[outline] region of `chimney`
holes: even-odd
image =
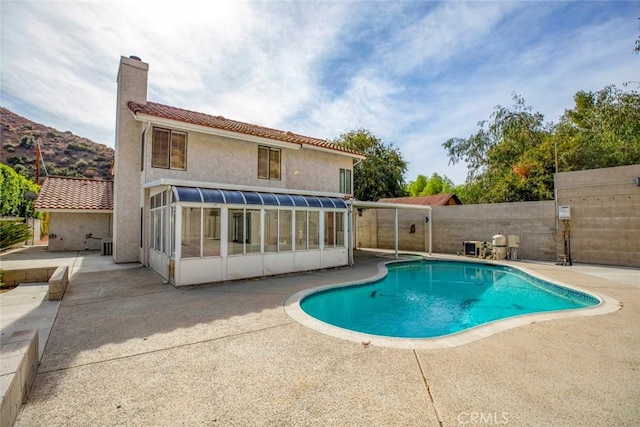
[[[128,106],[129,101],[141,104],[147,104],[148,63],[142,62],[140,58],[133,55],[129,57],[121,57],[117,79],[117,92],[114,173],[113,251],[113,257],[116,263],[129,262],[138,262],[140,258],[139,243],[137,236],[140,232],[140,210],[142,189],[140,185],[140,172],[142,153],[141,141],[142,129],[142,123],[135,120]]]

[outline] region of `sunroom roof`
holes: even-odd
[[[269,193],[245,191],[214,189],[191,187],[173,187],[173,192],[176,201],[181,202],[212,203],[233,204],[240,205],[257,205],[274,206],[332,208],[338,208],[343,209],[347,208],[346,202],[342,199],[333,197],[323,197]]]

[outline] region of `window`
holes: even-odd
[[[325,212],[325,248],[335,248],[344,247],[345,243],[344,228],[344,214],[341,212]]]
[[[201,227],[201,208],[185,207],[183,208],[182,229],[182,258],[187,258],[200,257],[201,255],[200,247]]]
[[[263,146],[258,146],[258,178],[265,179],[280,180],[281,175],[280,171],[281,161],[281,153],[280,149]]]
[[[215,208],[183,207],[182,230],[182,258],[193,258],[213,256],[220,256],[220,208]]]
[[[278,211],[273,209],[265,210],[264,231],[265,238],[264,247],[264,252],[277,252],[278,234]]]
[[[212,256],[220,256],[220,209],[216,208],[203,208],[204,231],[203,248],[203,257]]]
[[[307,250],[308,231],[307,228],[307,211],[296,211],[295,214],[295,251],[302,251]]]
[[[308,219],[309,225],[308,224],[309,236],[308,249],[311,250],[315,249],[319,249],[319,233],[320,229],[319,222],[319,211],[309,211],[308,215]]]
[[[229,209],[228,214],[228,251],[229,255],[257,253],[260,253],[260,210],[252,209]]]
[[[339,186],[339,192],[345,194],[352,194],[351,177],[351,170],[347,169],[340,169],[339,178],[340,179]]]
[[[245,233],[244,224],[244,209],[228,209],[228,254],[231,255],[244,253],[244,237]]]
[[[152,167],[161,168],[182,170],[186,170],[186,160],[187,138],[186,133],[158,128],[153,128],[152,155]]]
[[[288,210],[280,210],[279,213],[279,245],[278,250],[279,252],[288,251],[292,251],[292,238],[291,234],[292,228],[292,211]]]
[[[245,214],[246,226],[246,253],[260,253],[260,210],[251,209],[247,209]]]
[[[150,198],[149,244],[149,247],[159,252],[167,253],[169,247],[165,242],[167,238],[167,226],[166,209],[167,203],[166,196],[166,192],[162,192],[155,195]]]

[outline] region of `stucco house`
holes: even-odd
[[[351,205],[345,202],[353,197],[352,172],[354,160],[365,158],[360,153],[314,138],[151,102],[147,98],[149,65],[134,56],[121,58],[118,76],[113,202],[113,257],[116,263],[139,262],[152,268],[167,281],[178,286],[325,268],[350,264]]]
[[[103,250],[103,244],[109,243],[112,233],[113,193],[113,182],[79,178],[57,177],[47,177],[33,206],[38,212],[49,212],[49,237],[48,246],[50,251],[88,250]]]

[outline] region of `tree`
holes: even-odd
[[[555,128],[554,141],[557,147],[559,171],[569,171],[620,166],[640,163],[640,94],[636,89],[626,92],[614,86],[608,86],[597,92],[578,91],[574,97],[575,104],[574,108],[566,111]]]
[[[363,161],[356,160],[354,166],[354,195],[358,200],[376,201],[382,198],[400,197],[405,195],[404,175],[407,169],[407,164],[398,148],[390,144],[385,144],[367,130],[359,129],[345,133],[330,142],[362,153],[368,157]]]
[[[470,168],[464,190],[466,194],[464,203],[488,203],[514,201],[545,200],[553,197],[553,159],[546,147],[553,144],[550,139],[550,126],[544,122],[544,116],[538,112],[533,112],[531,107],[526,105],[523,97],[513,94],[514,105],[510,108],[497,106],[491,116],[491,121],[482,121],[478,123],[480,129],[467,139],[457,138],[450,139],[443,144],[450,157],[450,164],[465,161]]]
[[[39,190],[39,186],[20,175],[10,167],[0,163],[0,216],[30,217],[41,217],[33,210],[33,201],[25,199],[25,193],[31,191],[37,194]]]
[[[437,173],[433,173],[429,179],[423,175],[418,175],[415,181],[410,182],[406,187],[406,191],[409,196],[424,196],[447,193],[453,193],[455,187],[451,179],[446,176],[441,176]]]
[[[514,94],[515,105],[510,108],[497,106],[489,121],[479,122],[480,130],[466,139],[453,138],[442,144],[448,151],[451,163],[465,161],[470,168],[464,188],[457,189],[456,193],[464,203],[483,203],[553,199],[553,173],[567,171],[620,166],[640,163],[640,94],[637,89],[625,91],[614,86],[608,86],[597,92],[578,91],[574,98],[575,106],[564,114],[557,125],[545,123],[542,115],[526,106],[523,99]]]

